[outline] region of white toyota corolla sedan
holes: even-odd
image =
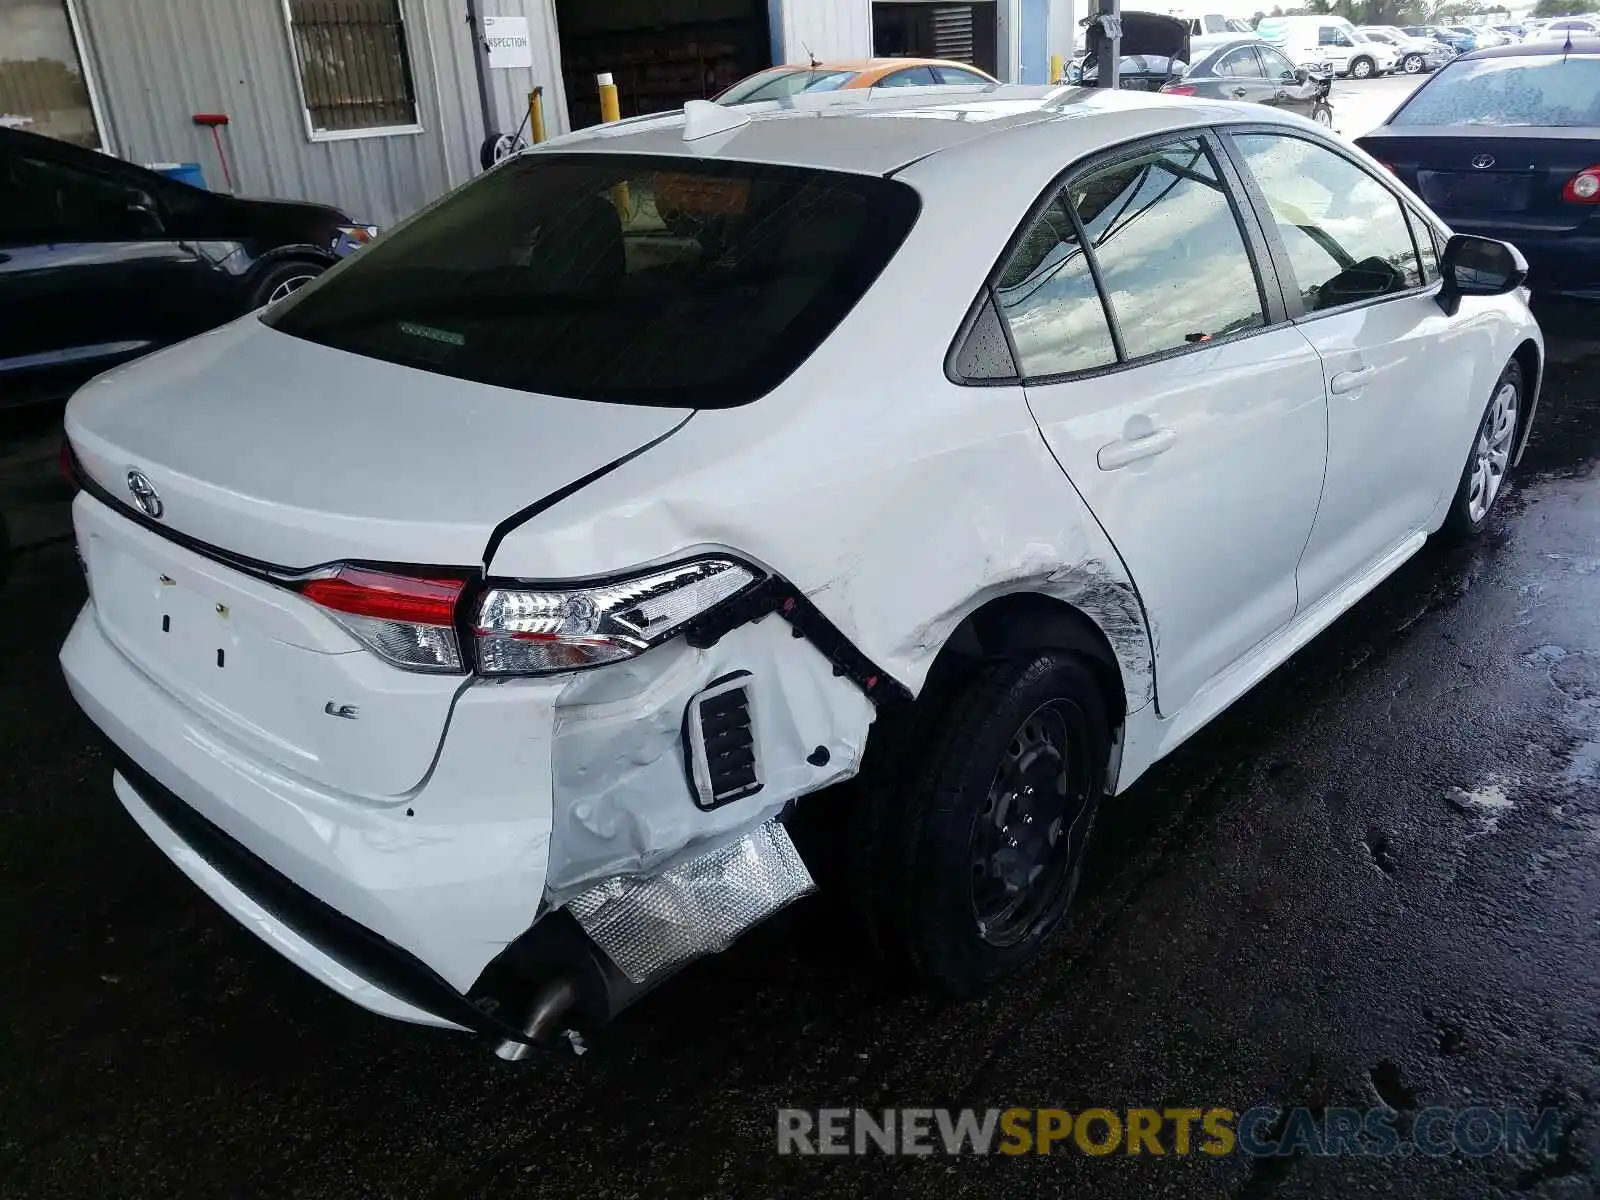
[[[1374,161],[1306,121],[1265,108],[1074,88],[844,92],[734,110],[711,106],[584,132],[507,160],[284,302],[94,381],[68,407],[76,531],[91,596],[61,653],[73,694],[116,747],[115,793],[147,835],[220,906],[325,984],[378,1013],[485,1034],[505,1055],[600,1022],[696,957],[713,952],[814,885],[787,824],[820,788],[862,775],[826,813],[849,866],[840,873],[875,945],[939,988],[968,994],[1034,956],[1068,911],[1096,812],[1413,555],[1430,535],[1480,533],[1527,438],[1545,357],[1513,248],[1451,231]]]

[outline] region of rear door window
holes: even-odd
[[[996,283],[996,297],[1012,336],[1024,381],[1090,370],[1198,344],[1265,324],[1264,309],[1254,266],[1228,196],[1202,141],[1185,139],[1139,152],[1091,170],[1068,183],[1021,234]]]
[[[262,317],[285,334],[435,373],[539,393],[624,403],[699,408],[743,405],[775,387],[828,337],[898,249],[919,211],[915,191],[894,180],[794,167],[623,155],[534,153],[510,160],[366,248],[346,265]]]
[[[1218,74],[1223,77],[1232,78],[1264,78],[1264,71],[1253,47],[1243,47],[1229,53],[1218,64]]]
[[[1307,139],[1274,133],[1233,134],[1233,140],[1265,198],[1291,265],[1306,311],[1315,312],[1409,290],[1422,284],[1421,268],[1401,201],[1364,169],[1333,150]]]
[[[933,73],[927,66],[920,66],[895,72],[878,81],[874,86],[879,87],[925,86],[936,83]]]
[[[716,98],[719,103],[730,104],[763,100],[775,100],[806,92],[817,92],[837,90],[854,78],[855,72],[830,70],[779,70],[760,73],[735,84]]]
[[[1092,172],[1070,185],[1070,197],[1088,237],[1126,358],[1133,359],[1211,340],[1265,324],[1264,309],[1254,266],[1224,185],[1202,141],[1187,139],[1142,152]]]

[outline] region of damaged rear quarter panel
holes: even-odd
[[[774,817],[790,800],[856,773],[874,708],[853,683],[834,675],[827,660],[774,615],[735,630],[703,652],[678,641],[650,652],[648,671],[634,675],[640,689],[619,697],[603,671],[575,675],[557,703],[552,754],[554,818],[546,897],[557,905],[606,876],[651,871],[691,848]],[[748,694],[763,783],[761,790],[705,812],[696,805],[685,758],[684,721],[692,700],[710,684],[738,670]]]

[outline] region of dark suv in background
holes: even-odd
[[[18,130],[0,128],[0,406],[64,397],[93,375],[139,355],[203,332],[296,289],[377,232],[332,207],[300,202],[240,199],[195,188],[110,156]]]

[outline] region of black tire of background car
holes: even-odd
[[[1071,790],[1087,797],[1083,816],[1090,831],[1103,789],[1110,748],[1109,725],[1101,690],[1087,661],[1070,652],[1040,651],[1030,655],[988,661],[965,675],[926,687],[914,713],[898,728],[874,729],[889,739],[862,777],[859,800],[852,808],[846,871],[852,908],[865,929],[873,961],[895,972],[905,968],[921,980],[955,997],[974,994],[1035,958],[1069,910],[1085,857],[1080,851],[1059,891],[1015,943],[998,947],[982,937],[973,907],[971,843],[977,817],[1010,741],[1032,712],[1053,701],[1071,715],[1069,756],[1082,766]]]
[[[263,268],[251,289],[246,311],[252,311],[267,303],[277,289],[285,283],[303,277],[308,279],[320,274],[326,268],[325,264],[302,259],[292,259],[273,263]]]
[[[482,169],[488,170],[506,157],[528,148],[529,144],[520,131],[508,134],[491,131],[480,146],[480,165]]]
[[[1402,69],[1405,74],[1420,74],[1425,68],[1424,58],[1419,54],[1407,54],[1402,61]]]
[[[1351,77],[1357,79],[1364,79],[1372,77],[1376,71],[1376,64],[1370,57],[1363,55],[1352,60],[1349,69]]]
[[[1320,103],[1313,109],[1312,118],[1316,123],[1332,130],[1334,117],[1332,106],[1325,103]]]
[[[1471,477],[1478,440],[1497,393],[1507,381],[1516,387],[1519,429],[1512,442],[1512,459],[1527,415],[1523,409],[1526,397],[1520,364],[1514,360],[1509,362],[1494,386],[1479,421],[1474,427],[1472,440],[1454,498],[1441,531],[1446,540],[1459,543],[1476,539],[1486,529],[1498,503],[1505,493],[1513,468],[1508,462],[1500,490],[1479,521],[1474,522],[1470,516],[1469,505]]]

